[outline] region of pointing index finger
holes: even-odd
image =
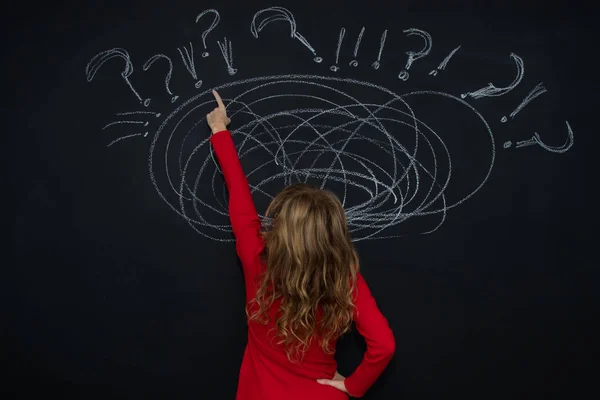
[[[219,108],[225,109],[225,106],[220,96],[217,92],[218,91],[214,90],[212,92],[218,104]]]

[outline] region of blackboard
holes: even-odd
[[[397,338],[397,354],[365,399],[437,398],[441,395],[494,398],[544,398],[557,393],[569,395],[586,384],[598,350],[594,321],[598,311],[595,214],[597,81],[596,25],[590,12],[578,4],[441,2],[338,3],[334,2],[147,2],[121,1],[98,4],[78,2],[47,10],[13,9],[5,59],[8,81],[4,157],[11,238],[3,282],[2,352],[8,398],[20,398],[39,388],[71,398],[234,398],[246,336],[243,282],[226,214],[227,194],[207,141],[210,132],[203,118],[212,107],[210,89],[217,88],[229,106],[233,134],[261,214],[272,196],[287,183],[304,179],[333,190],[343,199],[361,260],[361,269]],[[354,333],[341,339],[337,355],[341,374],[349,374],[360,360],[365,343]]]

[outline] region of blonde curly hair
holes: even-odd
[[[352,296],[359,267],[359,259],[349,234],[346,217],[341,203],[334,193],[299,182],[286,187],[273,199],[266,211],[265,220],[271,221],[262,232],[266,247],[261,256],[266,265],[266,269],[255,297],[247,304],[246,311],[249,321],[255,321],[266,325],[270,320],[268,312],[271,306],[277,299],[282,299],[276,317],[276,336],[280,339],[278,343],[285,345],[288,360],[295,362],[302,359],[312,340],[317,339],[325,352],[331,355],[334,351],[333,344],[341,335],[349,330],[352,322],[354,305]]]

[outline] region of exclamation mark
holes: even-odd
[[[336,65],[331,66],[330,69],[332,72],[336,72],[340,69],[338,65],[339,63],[339,57],[341,46],[342,43],[345,35],[345,29],[346,28],[342,27],[339,34],[338,43],[336,53]]]

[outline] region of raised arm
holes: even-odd
[[[394,335],[386,319],[379,309],[362,275],[358,273],[357,278],[355,304],[356,308],[354,318],[355,324],[358,331],[365,339],[367,348],[361,363],[353,373],[345,379],[345,386],[349,394],[353,397],[362,397],[370,386],[374,383],[384,370],[392,358],[396,348]]]
[[[231,122],[227,116],[224,104],[217,92],[213,91],[218,104],[217,108],[207,115],[207,120],[212,132],[210,140],[222,171],[229,194],[229,212],[232,228],[236,241],[236,249],[242,263],[247,284],[251,282],[258,272],[255,257],[262,248],[263,244],[260,234],[261,223],[255,208],[246,176],[242,168],[231,134],[226,127]]]

